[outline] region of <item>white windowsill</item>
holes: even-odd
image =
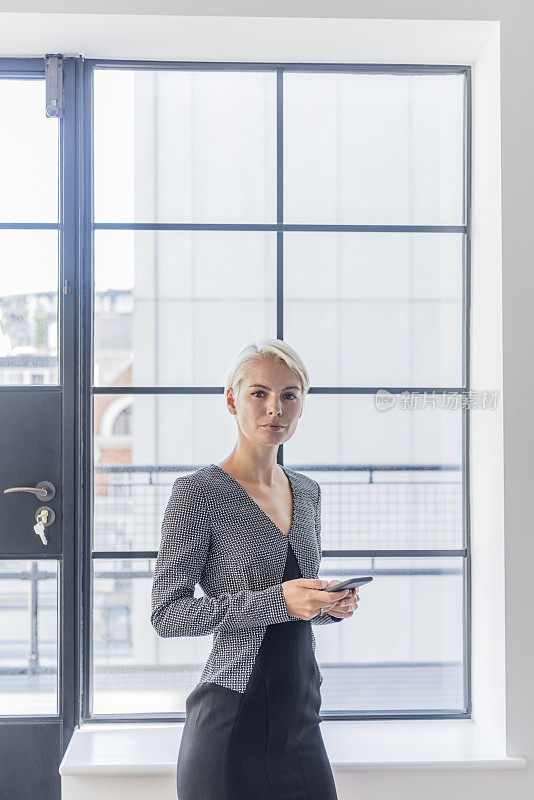
[[[403,770],[506,769],[520,769],[526,766],[526,759],[518,756],[508,756],[500,751],[472,720],[371,720],[367,721],[323,721],[320,726],[330,761],[334,770],[370,770],[399,769]],[[177,723],[132,724],[128,723],[95,724],[89,723],[75,731],[58,770],[62,776],[119,775],[166,775],[175,773],[178,748],[183,724]]]

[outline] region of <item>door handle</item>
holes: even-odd
[[[17,492],[28,492],[34,494],[42,500],[51,500],[55,495],[55,487],[50,481],[40,481],[36,487],[15,487],[4,489],[4,493]]]

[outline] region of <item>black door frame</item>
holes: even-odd
[[[0,392],[19,392],[21,401],[44,391],[61,394],[61,508],[63,524],[61,535],[61,554],[38,551],[19,554],[0,553],[0,559],[58,559],[58,715],[0,716],[0,729],[8,746],[4,753],[4,767],[9,783],[0,780],[2,787],[13,800],[24,797],[39,782],[38,796],[44,800],[60,797],[59,762],[80,719],[80,645],[78,631],[78,614],[81,592],[81,563],[76,531],[81,529],[82,509],[78,499],[82,497],[82,473],[80,469],[80,450],[83,446],[82,418],[77,405],[81,387],[78,367],[83,363],[83,343],[79,334],[82,302],[80,237],[83,231],[80,174],[83,152],[80,140],[81,82],[83,64],[81,57],[62,58],[64,111],[59,124],[59,214],[58,227],[59,231],[58,262],[58,310],[59,378],[57,386],[0,386]],[[10,58],[0,60],[0,78],[45,79],[45,58]],[[50,228],[50,224],[26,223],[14,224],[2,223],[4,229],[29,229]]]

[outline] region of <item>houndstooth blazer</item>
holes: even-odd
[[[285,535],[255,502],[239,482],[215,463],[175,479],[162,521],[162,534],[155,569],[151,600],[151,623],[160,637],[214,635],[212,649],[198,683],[213,682],[240,692],[245,691],[267,625],[301,619],[287,614],[282,585],[288,546],[290,541],[304,578],[317,578],[321,556],[321,490],[317,482],[301,473],[282,466],[289,480],[293,497],[293,515],[289,535]],[[311,624],[327,624],[342,621],[325,612],[310,619]],[[193,597],[196,583],[202,587],[205,597]],[[316,640],[312,630],[313,649],[315,654]],[[321,685],[323,677],[317,666]]]

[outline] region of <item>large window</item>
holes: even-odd
[[[171,65],[86,62],[89,158],[85,176],[93,213],[86,216],[86,260],[93,279],[92,421],[94,445],[90,591],[85,592],[85,646],[88,653],[85,716],[165,715],[179,720],[211,648],[211,637],[159,639],[149,622],[150,589],[163,512],[175,477],[224,458],[235,442],[235,420],[227,413],[222,392],[226,370],[233,353],[255,337],[276,336],[295,346],[308,366],[313,383],[297,432],[280,453],[284,463],[318,480],[322,488],[322,577],[341,580],[353,574],[373,574],[375,581],[361,590],[359,609],[340,625],[316,626],[317,657],[324,675],[322,717],[469,716],[470,572],[468,496],[469,290],[469,69],[250,64]]]

